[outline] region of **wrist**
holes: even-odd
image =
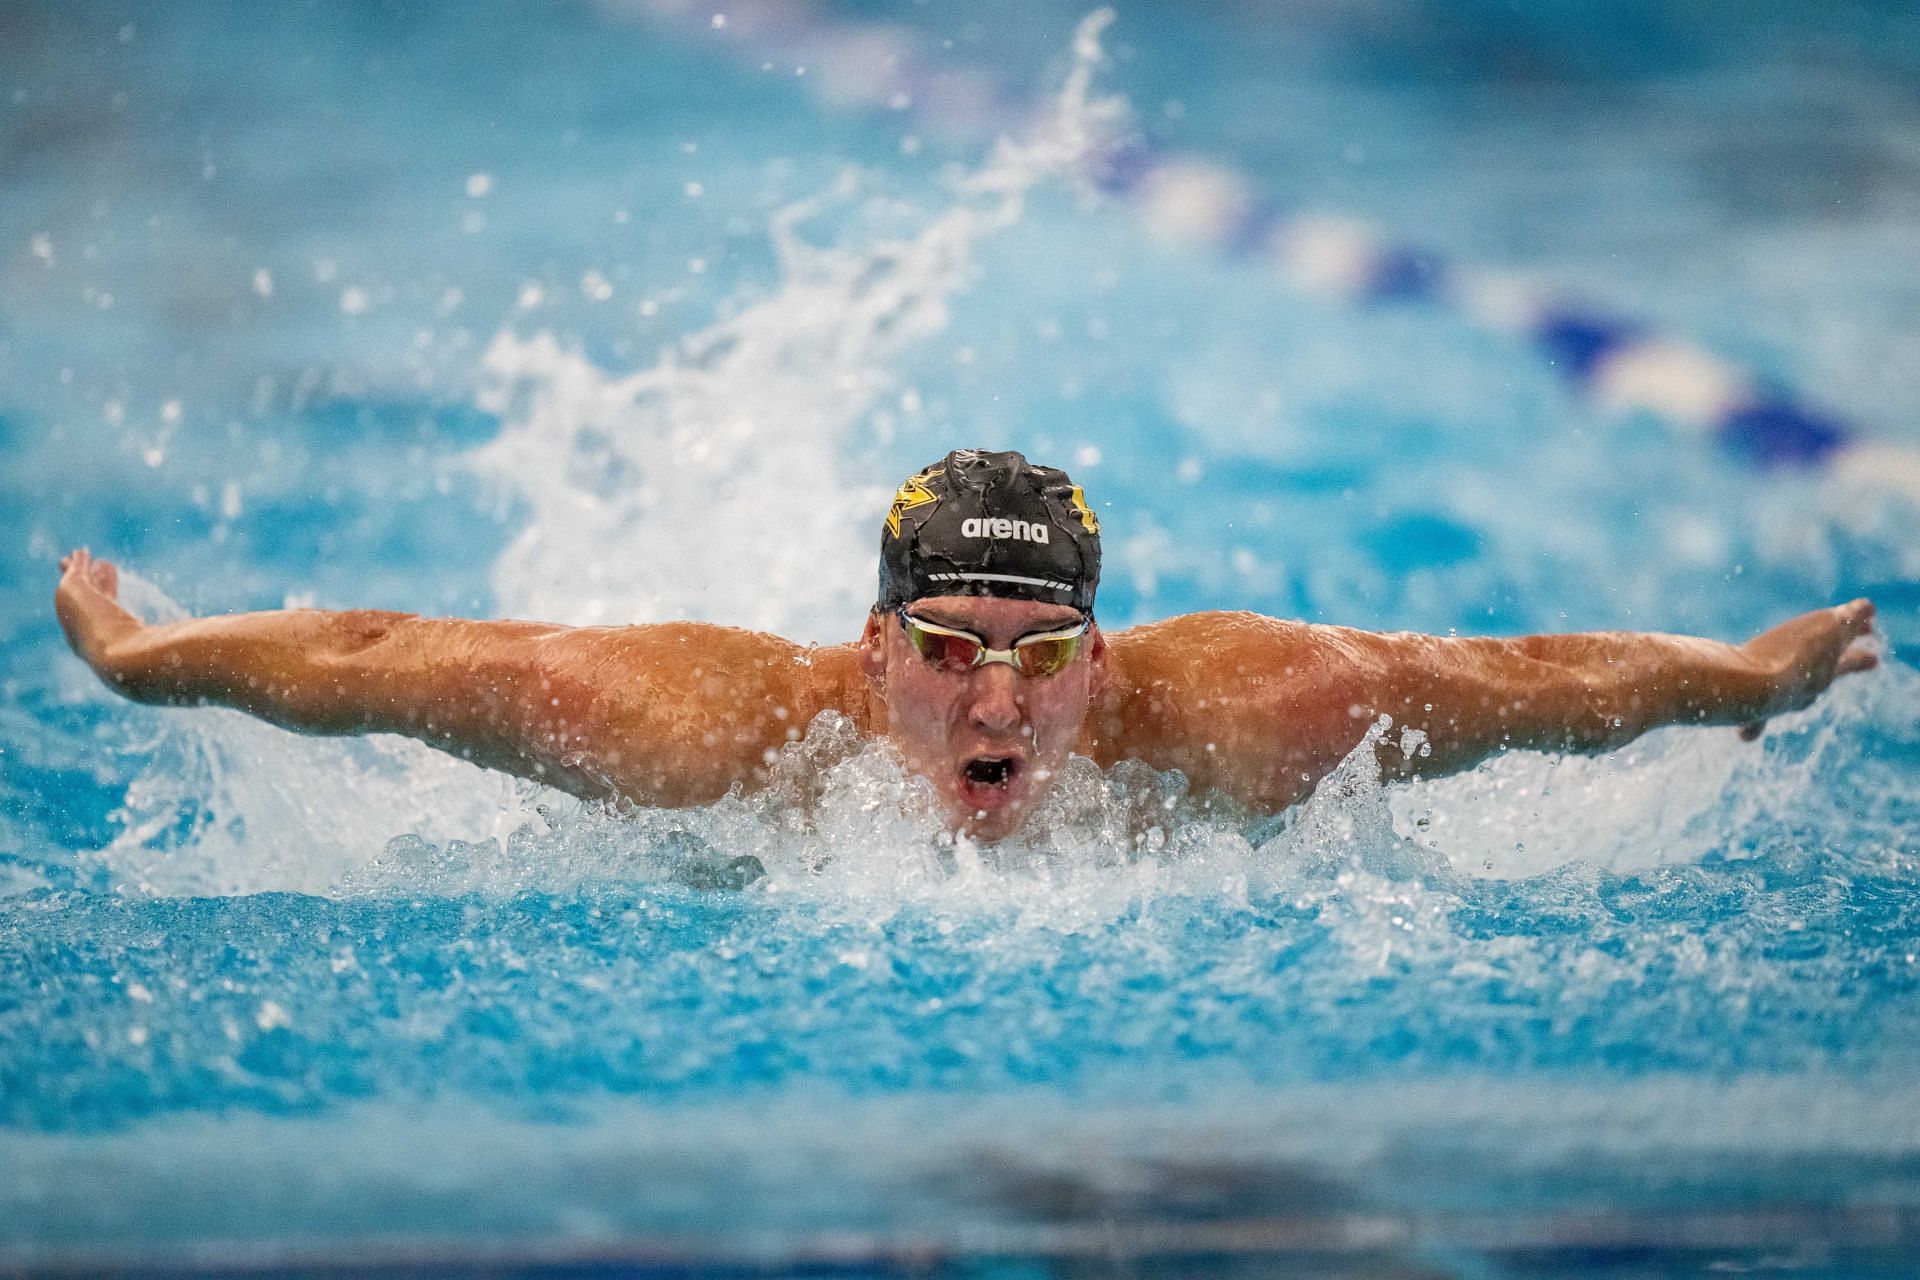
[[[1748,694],[1742,699],[1743,705],[1738,718],[1753,719],[1768,717],[1805,704],[1801,694],[1802,682],[1787,655],[1750,641],[1739,647],[1747,670]]]

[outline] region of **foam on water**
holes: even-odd
[[[216,709],[161,711],[148,720],[153,737],[137,747],[147,759],[124,799],[121,828],[110,845],[81,859],[104,870],[115,889],[143,895],[236,894],[269,890],[322,891],[381,844],[399,823],[446,839],[512,829],[530,788],[402,738],[321,739],[288,733],[238,712]],[[138,574],[121,573],[121,599],[131,611],[151,622],[177,621],[185,612]]]
[[[1862,795],[1894,800],[1903,793],[1901,751],[1916,740],[1911,708],[1920,702],[1920,679],[1910,667],[1890,661],[1868,677],[1842,681],[1815,708],[1773,721],[1760,743],[1746,743],[1730,730],[1667,729],[1652,734],[1616,752],[1588,757],[1516,752],[1496,758],[1470,773],[1397,787],[1390,794],[1397,829],[1443,854],[1463,872],[1508,877],[1533,876],[1578,860],[1619,874],[1766,848],[1776,854],[1783,835],[1821,829],[1850,831],[1861,851],[1905,841],[1904,816],[1879,804],[1862,813]],[[1862,742],[1881,743],[1881,750],[1863,749]]]

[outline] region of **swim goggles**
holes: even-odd
[[[916,618],[902,605],[896,611],[911,645],[923,660],[944,673],[963,673],[990,663],[1004,663],[1029,678],[1055,675],[1072,662],[1077,655],[1092,619],[1085,617],[1070,627],[1023,636],[1007,649],[991,649],[981,637],[968,632],[947,628]]]

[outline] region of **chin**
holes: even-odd
[[[971,801],[963,794],[949,794],[947,801],[948,816],[953,830],[978,841],[991,842],[1011,836],[1023,826],[1030,810],[1032,799],[1023,793],[997,797],[998,803],[983,805]]]
[[[1004,811],[984,814],[964,814],[956,824],[956,831],[978,842],[991,843],[1011,837],[1024,825],[1025,815],[1023,811]]]

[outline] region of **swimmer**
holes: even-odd
[[[231,706],[292,730],[315,734],[393,733],[590,798],[623,798],[644,806],[694,806],[764,783],[778,751],[827,710],[895,746],[910,769],[930,780],[953,828],[990,841],[1015,832],[1073,753],[1108,767],[1127,758],[1186,774],[1196,792],[1219,791],[1256,810],[1276,812],[1306,797],[1382,716],[1424,735],[1430,752],[1410,755],[1384,743],[1377,752],[1387,778],[1451,774],[1508,748],[1587,753],[1611,750],[1661,725],[1727,725],[1755,738],[1768,717],[1808,706],[1839,676],[1872,668],[1873,605],[1865,599],[1800,615],[1740,644],[1660,634],[1614,632],[1497,639],[1378,633],[1230,612],[1200,612],[1105,635],[1093,617],[1101,560],[1098,520],[1067,475],[1012,453],[959,450],[905,481],[883,522],[878,597],[855,644],[810,648],[770,635],[696,622],[581,628],[525,622],[430,619],[396,612],[287,610],[145,625],[116,602],[116,568],[80,549],[63,558],[55,608],[71,647],[110,687],[143,704]]]

